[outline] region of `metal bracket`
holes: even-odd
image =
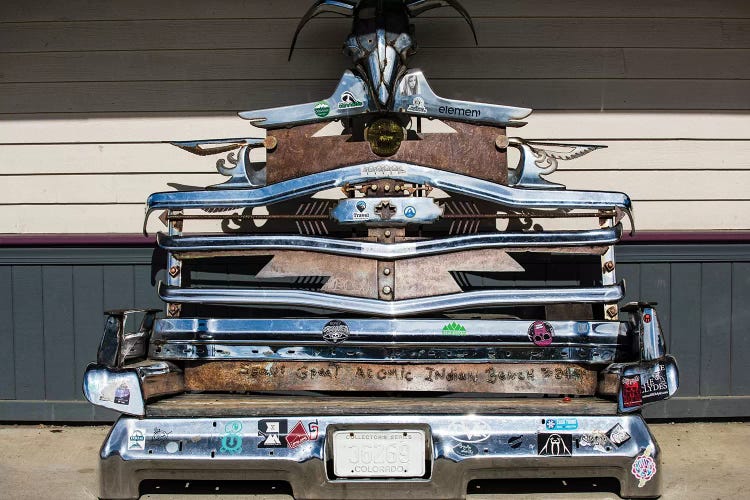
[[[558,160],[571,160],[587,154],[598,149],[604,148],[607,146],[595,145],[582,145],[545,142],[533,142],[512,136],[508,141],[508,145],[519,149],[521,155],[519,163],[515,170],[509,171],[509,186],[537,189],[565,189],[565,185],[550,182],[540,176],[550,174],[556,171],[558,166]],[[564,149],[566,151],[558,151],[550,148]]]

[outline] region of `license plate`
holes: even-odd
[[[332,452],[335,476],[340,477],[370,478],[389,477],[421,477],[425,475],[425,431],[419,430],[349,430],[333,432]]]

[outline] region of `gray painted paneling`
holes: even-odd
[[[45,399],[44,333],[43,316],[44,307],[55,307],[55,304],[45,304],[42,299],[42,266],[13,266],[12,271],[13,297],[13,312],[12,316],[14,336],[15,376],[15,385],[16,399]]]
[[[12,268],[8,266],[0,266],[0,319],[0,341],[3,347],[0,351],[0,392],[0,400],[5,399],[15,399],[14,337],[13,306]]]
[[[79,265],[74,267],[74,282],[73,287],[74,313],[75,377],[77,390],[74,399],[83,400],[83,395],[80,389],[86,366],[96,359],[96,351],[103,331],[104,321],[103,315],[104,305],[103,299],[104,279],[103,267],[99,265]]]
[[[750,350],[748,346],[750,342],[750,263],[746,262],[733,263],[732,282],[731,365],[731,392],[732,396],[750,395]]]
[[[731,299],[732,263],[710,263],[702,266],[701,307],[702,312],[701,321],[701,365],[700,392],[701,396],[714,395],[729,395],[730,388],[731,358],[730,344],[731,328]]]
[[[42,296],[43,312],[44,355],[45,393],[45,399],[52,400],[67,400],[76,398],[77,394],[76,387],[81,385],[76,379],[76,372],[70,368],[75,366],[74,322],[73,274],[71,266],[45,266],[42,273],[44,286]]]
[[[670,352],[677,358],[680,374],[679,396],[700,396],[701,358],[701,300],[702,276],[700,263],[672,263],[671,298],[670,308],[673,312],[671,319],[672,330],[669,335],[671,339]]]

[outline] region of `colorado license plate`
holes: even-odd
[[[422,477],[425,473],[425,431],[419,430],[349,430],[333,432],[332,452],[334,467],[334,474],[338,477],[359,477],[366,478],[389,477]]]

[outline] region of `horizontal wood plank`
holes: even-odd
[[[33,113],[109,112],[229,112],[319,101],[322,97],[330,96],[336,84],[336,80],[256,80],[221,81],[157,82],[33,83],[1,84],[0,114]],[[550,110],[743,110],[750,111],[750,80],[726,80],[576,79],[464,80],[432,79],[433,89],[440,95],[458,99],[481,101]]]
[[[196,0],[163,0],[157,3],[147,0],[122,0],[106,2],[87,0],[69,0],[61,4],[34,0],[22,2],[4,2],[0,7],[0,19],[10,22],[55,21],[178,19],[221,19],[242,17],[265,18],[300,18],[308,6],[298,0],[224,0],[206,8],[206,3]],[[505,0],[500,4],[495,0],[463,0],[463,4],[473,17],[491,16],[496,17],[534,17],[541,13],[546,16],[583,18],[594,17],[642,17],[717,18],[748,17],[748,6],[743,0],[697,0],[687,3],[681,0],[668,0],[657,2],[642,0],[634,0],[624,3],[593,0],[569,0],[565,2],[554,0]],[[422,17],[457,17],[455,11],[448,9],[439,9],[430,12]]]
[[[616,403],[592,397],[572,398],[568,401],[556,398],[521,398],[411,397],[330,397],[291,395],[282,396],[186,394],[149,404],[146,410],[149,417],[181,417],[275,416],[280,415],[298,416],[309,415],[315,416],[364,415],[467,414],[492,415],[497,414],[538,414],[543,415],[564,413],[568,415],[610,415],[616,413]]]
[[[265,131],[251,126],[232,112],[219,113],[153,113],[149,114],[123,113],[114,114],[10,115],[0,119],[0,144],[113,143],[133,143],[190,140],[229,137],[264,137]],[[596,141],[619,140],[710,139],[750,139],[750,114],[742,112],[708,112],[546,111],[536,111],[528,119],[528,125],[508,133],[530,139],[543,140]],[[576,165],[588,158],[602,158],[600,152],[577,160]],[[36,163],[47,157],[28,157],[28,163]]]
[[[184,50],[65,52],[0,54],[0,83],[80,82],[110,81],[211,80],[328,79],[349,67],[350,63],[337,48],[327,49],[301,49],[291,62],[287,61],[288,49],[233,49],[212,51],[209,58],[204,51]],[[584,78],[633,78],[750,79],[750,49],[715,50],[695,49],[643,49],[583,48],[579,49],[517,48],[489,48],[431,49],[419,50],[410,65],[420,68],[431,78],[469,79],[474,78],[543,78],[547,79]]]
[[[0,31],[0,45],[2,52],[50,52],[57,51],[198,49],[202,50],[255,48],[272,49],[288,48],[305,7],[296,7],[292,17],[284,19],[231,18],[214,20],[184,19],[116,21],[5,23]],[[603,18],[558,18],[550,17],[480,18],[474,20],[480,47],[601,47],[624,48],[632,47],[653,48],[750,48],[750,32],[747,19],[697,19]],[[463,20],[458,18],[417,20],[417,38],[421,47],[473,47],[475,43],[470,31]],[[350,19],[336,17],[316,19],[301,33],[297,44],[299,48],[338,48],[350,29]],[[248,36],[259,32],[261,36]]]

